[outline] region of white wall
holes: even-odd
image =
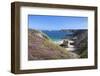
[[[10,46],[11,42],[10,38],[11,32],[11,25],[10,20],[11,22],[10,7],[10,3],[14,1],[16,0],[13,0],[1,0],[0,3],[0,76],[17,76],[11,73],[10,72],[10,63],[11,57],[10,59],[11,51],[11,47],[10,49],[11,45]],[[17,75],[20,76],[100,76],[99,73],[100,75],[100,58],[99,61],[99,66],[98,70],[89,70],[73,71],[57,72],[49,73],[45,73],[31,74]],[[18,1],[24,1],[37,2],[50,3],[65,4],[70,4],[79,5],[83,5],[98,6],[99,8],[99,16],[98,14],[99,19],[97,20],[100,20],[100,0],[17,0]],[[98,41],[100,47],[100,34],[99,34],[99,38],[98,38],[99,40]],[[99,30],[99,33],[100,33],[100,25],[98,26]],[[99,53],[99,59],[100,57],[100,51],[97,53]],[[98,23],[99,25],[100,23],[100,22]],[[98,49],[100,50],[100,48]]]

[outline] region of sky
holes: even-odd
[[[28,15],[28,28],[30,28],[40,30],[54,30],[69,29],[87,29],[88,27],[88,18],[86,17],[82,17],[68,16],[57,16],[43,15]]]

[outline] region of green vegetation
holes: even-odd
[[[84,50],[82,54],[81,53],[81,58],[88,58],[88,57],[87,53],[88,54],[87,50]]]

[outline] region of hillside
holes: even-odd
[[[65,49],[61,47],[60,46],[53,43],[48,36],[41,32],[33,29],[29,29],[28,32],[28,59],[31,60],[41,60],[56,59],[67,59],[78,58],[80,57],[76,54],[71,52],[69,52]]]

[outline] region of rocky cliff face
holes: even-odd
[[[75,47],[77,48],[76,51],[77,55],[78,54],[83,58],[87,58],[88,50],[87,51],[88,47],[88,40],[87,42],[88,38],[88,31],[86,30],[79,30],[81,31],[77,31],[75,36],[73,37],[77,37],[75,41]]]
[[[71,52],[69,52],[65,49],[61,47],[60,46],[53,43],[49,38],[49,37],[44,34],[43,33],[33,29],[29,29],[28,32],[28,60],[41,60],[56,59],[69,59],[78,58],[80,57],[76,54]]]

